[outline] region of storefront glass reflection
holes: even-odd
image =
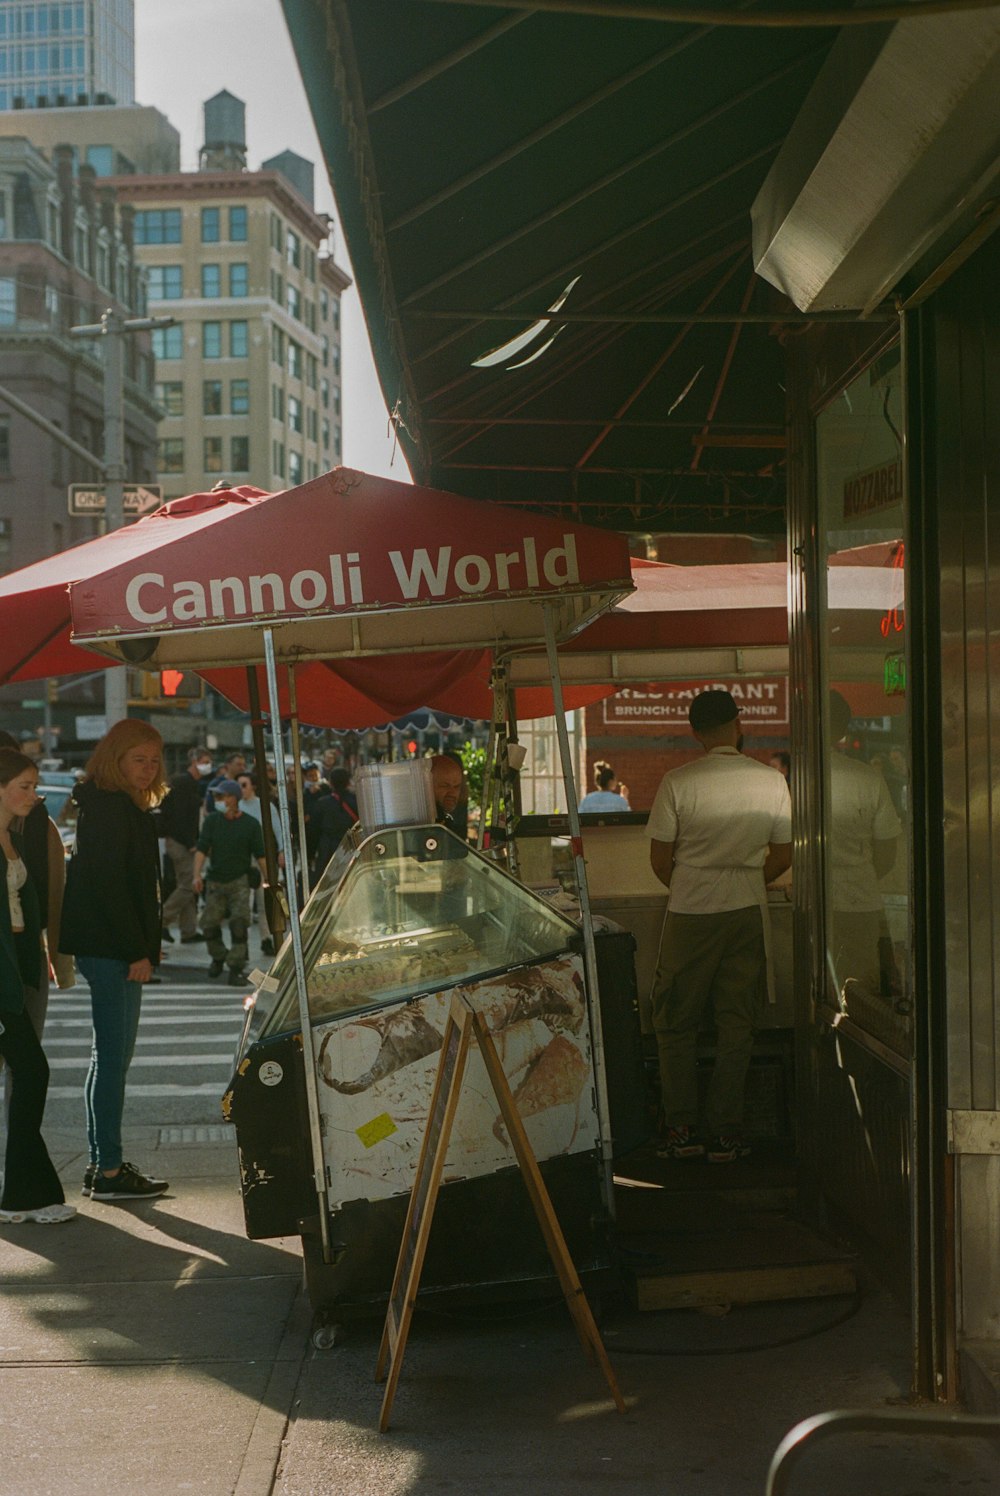
[[[892,351],[853,382],[817,420],[817,479],[824,566],[821,628],[825,877],[828,991],[829,1003],[883,1043],[905,1055],[909,1051],[910,1003],[907,987],[909,849],[908,722],[906,691],[906,571],[902,453],[902,404],[898,355]]]

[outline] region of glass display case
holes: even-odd
[[[324,872],[302,916],[302,935],[310,1015],[316,1021],[479,980],[491,973],[554,956],[577,945],[576,925],[442,826],[392,827],[368,834],[356,828]],[[262,987],[252,1014],[248,1037],[256,1038],[300,1027],[291,942],[286,942]]]

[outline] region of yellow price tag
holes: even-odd
[[[371,1148],[391,1135],[398,1130],[389,1113],[382,1113],[356,1130],[356,1134],[365,1148]]]

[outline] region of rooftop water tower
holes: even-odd
[[[204,143],[199,154],[199,171],[246,171],[246,105],[226,89],[204,103]]]

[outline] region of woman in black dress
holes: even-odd
[[[4,877],[0,891],[0,1053],[12,1076],[3,1194],[0,1200],[0,1224],[57,1224],[73,1219],[77,1210],[65,1203],[63,1190],[40,1133],[50,1071],[36,1032],[24,1005],[25,988],[38,989],[42,962],[41,919],[37,894],[23,859],[23,847],[12,829],[13,823],[30,814],[36,802],[37,770],[32,760],[18,752],[0,748],[0,871]]]

